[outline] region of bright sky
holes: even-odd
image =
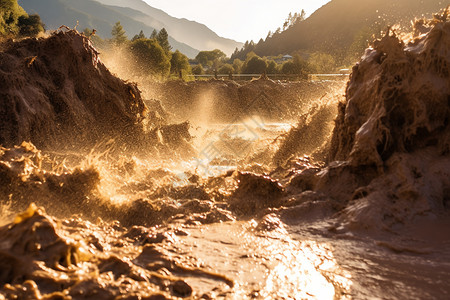
[[[206,25],[220,36],[233,39],[242,42],[253,39],[256,43],[261,38],[265,38],[270,29],[273,33],[278,27],[282,27],[284,21],[290,12],[300,12],[303,8],[308,16],[325,4],[331,0],[226,0],[143,0],[153,7],[161,9],[170,15],[179,18],[184,18],[202,23]]]

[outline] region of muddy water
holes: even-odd
[[[300,205],[286,204],[277,208],[268,207],[242,215],[223,200],[237,189],[238,183],[233,173],[237,170],[266,174],[270,161],[266,165],[253,162],[241,153],[226,152],[224,143],[232,140],[243,145],[241,149],[262,149],[268,151],[268,142],[288,131],[291,125],[287,123],[267,123],[265,127],[251,130],[244,124],[216,124],[203,131],[200,146],[217,144],[218,151],[213,158],[207,157],[203,160],[168,160],[164,162],[138,158],[122,158],[128,168],[117,170],[115,165],[100,157],[90,160],[101,174],[96,199],[107,199],[112,207],[117,206],[123,211],[117,212],[113,209],[96,220],[88,216],[89,205],[76,217],[51,217],[41,210],[32,207],[21,215],[6,205],[2,206],[5,225],[1,230],[0,261],[2,265],[0,298],[38,299],[155,299],[189,298],[216,299],[363,299],[367,298],[434,299],[446,298],[450,293],[448,278],[450,271],[450,235],[444,232],[438,237],[430,236],[440,227],[434,224],[427,229],[427,219],[421,225],[422,235],[409,236],[405,233],[395,236],[382,234],[367,236],[340,230],[334,226],[334,213],[328,204],[316,204],[306,210]],[[147,215],[137,214],[125,225],[113,220],[133,209],[126,205],[140,200],[145,199],[156,206],[172,206],[173,212],[163,208]],[[192,187],[194,181],[208,193],[217,192],[215,196],[207,197],[193,189],[182,195],[162,191]],[[155,225],[139,226],[143,218],[153,218],[160,215]],[[308,166],[308,159],[298,160],[293,170]],[[230,138],[232,132],[238,132],[241,136]],[[254,138],[249,132],[258,132],[258,138]],[[33,173],[31,164],[25,172]],[[253,201],[250,195],[242,201]],[[448,228],[449,224],[443,223],[440,228]],[[152,174],[153,181],[149,181],[148,174]]]

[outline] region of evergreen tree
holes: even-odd
[[[166,53],[169,53],[172,48],[168,40],[168,34],[165,28],[162,28],[159,32],[156,37],[156,39],[162,48]]]
[[[154,29],[151,34],[150,37],[150,39],[156,39],[158,32],[157,33],[156,29]]]
[[[135,35],[131,40],[132,41],[134,41],[138,39],[145,38],[146,38],[145,35],[142,30],[141,30],[139,34]]]
[[[113,26],[111,33],[112,37],[112,42],[117,46],[119,46],[127,42],[128,39],[127,38],[126,33],[119,21]]]

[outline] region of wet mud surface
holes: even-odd
[[[193,127],[190,122],[173,122],[165,107],[165,100],[144,100],[135,86],[119,81],[124,88],[136,88],[134,96],[121,97],[124,107],[139,100],[148,116],[133,120],[134,146],[126,145],[108,135],[90,150],[60,148],[51,142],[41,149],[42,138],[17,143],[32,132],[16,135],[0,148],[0,199],[1,203],[0,252],[0,299],[382,299],[447,299],[450,295],[450,203],[450,148],[449,67],[450,23],[444,11],[432,20],[417,21],[415,33],[400,37],[391,31],[374,44],[354,68],[343,97],[334,95],[324,88],[326,97],[316,95],[300,109],[296,123],[281,115],[273,120],[262,112],[211,122],[215,112]],[[47,39],[11,43],[1,57],[39,48],[52,39],[73,40],[72,46],[82,52],[90,67],[95,53],[86,37],[71,31],[57,33]],[[261,79],[240,90],[264,86],[275,93],[288,85]],[[29,110],[14,115],[19,121],[52,119]],[[38,72],[48,67],[39,55],[34,61]],[[15,88],[21,95],[11,99],[31,101],[20,86]],[[4,141],[15,127],[4,120]],[[102,76],[104,67],[98,63],[95,80]],[[54,106],[42,106],[60,118]],[[232,100],[238,107],[245,97]],[[233,84],[212,81],[211,86]],[[7,72],[3,58],[1,70]]]

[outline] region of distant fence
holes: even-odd
[[[247,81],[259,78],[262,74],[222,74],[214,75],[208,74],[210,75],[187,75],[188,79],[199,80],[206,80],[214,78],[221,79],[227,79],[237,81]],[[331,80],[335,81],[340,80],[344,80],[348,79],[349,74],[308,74],[308,81],[314,81]],[[304,79],[303,77],[298,75],[282,74],[267,74],[266,76],[270,79],[274,80],[287,81],[298,81]]]

